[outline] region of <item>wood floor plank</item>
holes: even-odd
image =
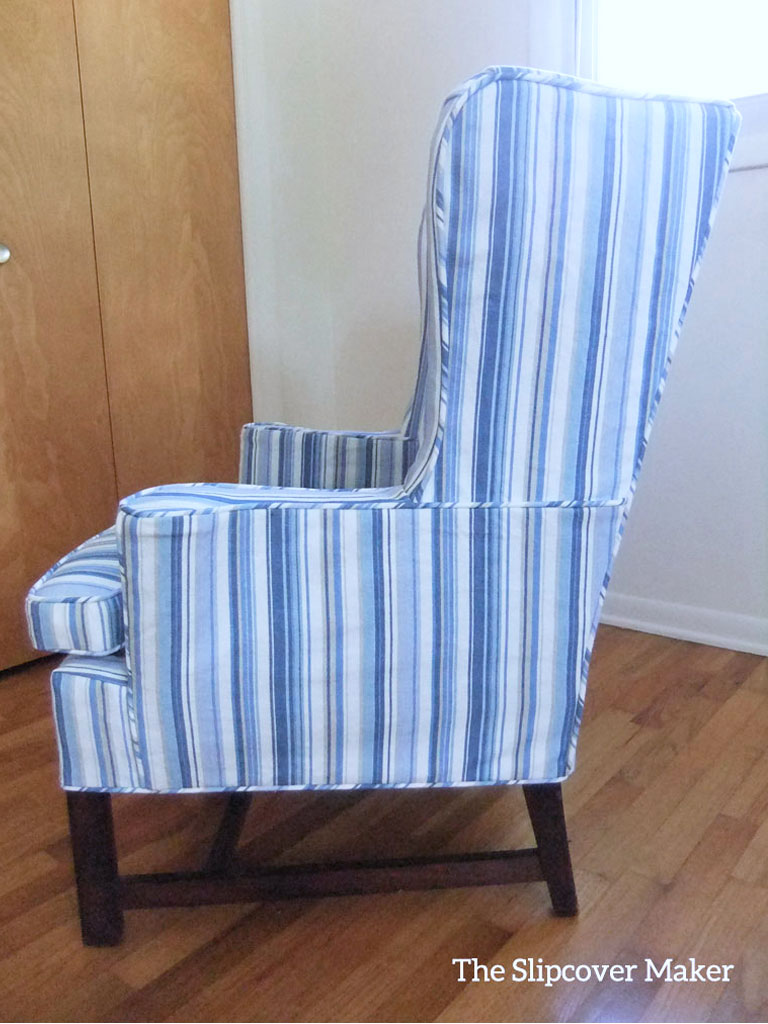
[[[711,905],[709,915],[699,935],[686,952],[685,956],[693,956],[698,962],[708,964],[733,964],[738,967],[737,984],[743,980],[743,953],[754,946],[753,932],[761,925],[768,907],[768,892],[735,880],[728,881]],[[649,1021],[670,1020],[704,1021],[708,1019],[713,1009],[728,987],[727,983],[721,982],[677,984],[666,983],[660,988],[648,1007],[644,1019]]]
[[[155,935],[150,937],[137,948],[133,948],[113,967],[113,973],[120,978],[133,990],[139,990],[153,982],[209,943],[214,941],[223,933],[250,913],[252,909],[241,905],[210,907],[208,912],[202,916],[187,908],[173,908],[163,915],[163,928]]]
[[[727,813],[735,819],[747,819],[759,825],[768,818],[768,750],[758,758],[733,794],[729,802]]]
[[[494,959],[506,967],[509,976],[513,977],[513,961],[518,958],[540,958],[551,963],[611,963],[622,948],[626,928],[629,935],[662,888],[652,880],[627,871],[606,890],[601,899],[562,928],[562,921],[551,919],[532,923],[514,935]],[[444,1021],[535,1021],[541,1019],[542,1009],[546,1005],[549,1020],[572,1020],[575,1008],[596,983],[554,985],[547,989],[543,983],[509,982],[504,984],[466,984],[458,986],[460,993],[438,1020]],[[622,928],[615,927],[620,920]]]
[[[583,866],[593,870],[607,872],[614,878],[630,865],[637,866],[639,851],[674,814],[680,814],[683,827],[689,810],[686,795],[713,763],[720,763],[726,766],[741,747],[741,732],[753,716],[765,711],[765,698],[750,691],[739,690],[722,705],[686,748],[678,755],[648,784],[639,797],[612,823],[612,841],[593,845],[591,854],[583,860]],[[723,759],[723,750],[729,751],[729,759]]]
[[[27,1021],[305,1021],[765,1020],[768,1005],[768,659],[602,626],[597,639],[576,771],[563,787],[582,914],[571,920],[553,918],[542,884],[239,906],[128,912],[125,944],[113,949],[85,949],[80,943],[63,795],[59,790],[47,680],[55,658],[0,675],[0,918],[0,1019]],[[263,863],[465,851],[531,844],[531,832],[521,792],[514,786],[472,790],[357,793],[274,793],[257,797],[243,834],[243,851]],[[197,868],[223,811],[221,796],[125,797],[114,800],[121,869],[134,872]],[[451,960],[462,955],[511,967],[516,957],[542,957],[547,963],[614,963],[694,957],[735,964],[733,982],[677,985],[660,981],[557,983],[460,984]]]

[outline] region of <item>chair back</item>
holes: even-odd
[[[422,240],[423,342],[417,390],[405,429],[420,442],[407,479],[407,487],[421,503],[507,503],[625,499],[631,495],[734,144],[740,116],[729,103],[624,94],[598,85],[528,69],[491,67],[468,81],[446,100],[434,140]]]

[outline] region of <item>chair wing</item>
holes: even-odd
[[[631,95],[545,72],[496,67],[472,78],[447,99],[433,146],[422,259],[424,330],[419,388],[405,431],[424,441],[409,470],[406,486],[423,502],[473,503],[628,498],[631,494],[725,177],[740,119],[732,104]]]

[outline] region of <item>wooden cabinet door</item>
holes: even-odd
[[[70,4],[57,0],[1,0],[0,5],[0,65],[3,77],[0,93],[0,241],[11,250],[10,259],[0,267],[0,669],[35,657],[27,638],[23,609],[25,593],[36,578],[66,551],[114,521],[116,494],[96,277],[73,12]]]
[[[121,496],[143,487],[166,482],[236,480],[239,428],[251,415],[228,0],[75,0],[83,99],[118,488]]]

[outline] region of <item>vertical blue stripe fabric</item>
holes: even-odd
[[[76,683],[87,743],[67,744],[72,724],[57,707],[65,780],[80,787],[162,791],[489,784],[560,780],[573,769],[592,644],[604,594],[671,357],[724,182],[739,120],[731,104],[623,94],[589,83],[528,69],[490,68],[461,85],[443,106],[431,152],[427,199],[420,237],[422,344],[416,391],[400,432],[376,435],[307,431],[280,425],[248,425],[243,432],[242,485],[202,484],[152,488],[122,502],[116,532],[125,575],[126,685],[112,699],[113,719],[94,698],[94,683]],[[112,746],[134,752],[130,768],[106,769],[106,733]]]
[[[117,543],[114,526],[90,539],[60,560],[33,585],[26,600],[27,625],[33,646],[39,650],[91,654],[109,654],[121,649],[124,640],[122,589]]]
[[[361,432],[314,430],[275,423],[265,424],[252,423],[244,426],[241,438],[240,483],[272,486],[329,489],[348,489],[401,486],[416,444],[399,432],[365,433]]]
[[[119,527],[132,586],[128,595],[128,645],[140,749],[144,751],[151,788],[174,791],[235,787],[255,788],[453,784],[560,778],[571,769],[574,721],[581,700],[588,645],[597,617],[604,572],[624,506],[612,504],[570,507],[400,508],[385,509],[237,508],[179,515],[123,510]],[[562,644],[570,655],[563,672],[555,664]],[[581,566],[571,573],[574,548]]]
[[[79,657],[70,655],[52,672],[52,697],[60,755],[61,782],[64,788],[75,789],[86,788],[113,791],[131,791],[141,788],[142,780],[139,755],[135,743],[130,680],[123,656]]]
[[[410,468],[405,487],[423,502],[475,502],[626,497],[631,493],[725,176],[740,118],[731,104],[623,94],[598,85],[542,72],[496,66],[471,79],[447,99],[433,149],[428,198],[425,323],[418,394],[403,429],[425,443]]]

